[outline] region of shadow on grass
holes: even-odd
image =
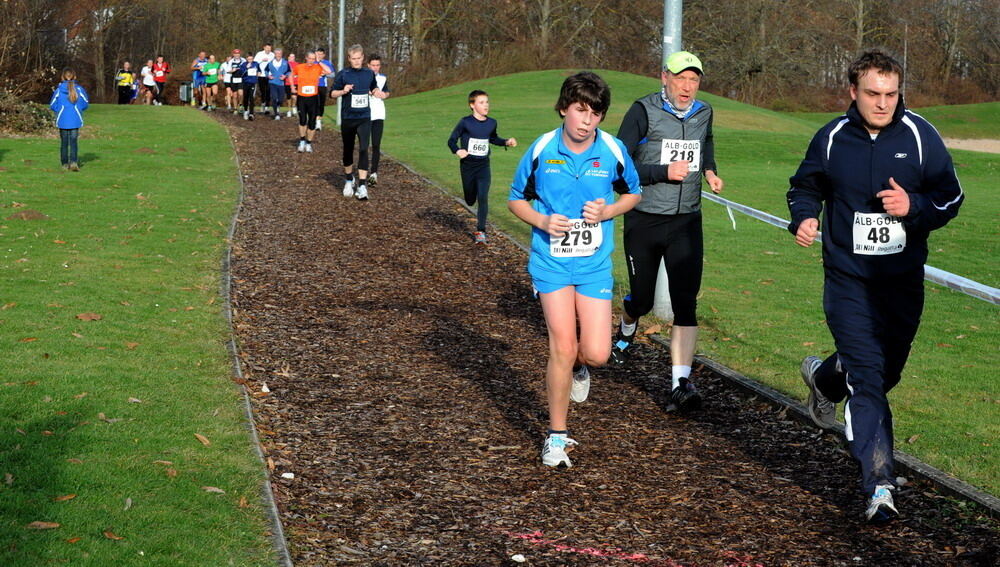
[[[71,502],[53,500],[71,491],[63,487],[60,471],[65,467],[82,466],[86,464],[73,464],[66,459],[80,457],[71,450],[72,429],[78,426],[76,417],[69,415],[57,415],[27,423],[12,423],[9,432],[0,437],[0,474],[4,475],[0,498],[0,542],[0,563],[7,565],[40,565],[54,561],[47,551],[53,541],[63,541],[73,526],[63,526],[53,529],[35,529],[27,527],[34,522],[50,522],[61,524],[60,508],[71,506]]]

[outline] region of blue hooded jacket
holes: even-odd
[[[82,112],[88,108],[89,102],[85,89],[77,83],[75,86],[77,94],[77,100],[75,104],[69,100],[69,81],[63,81],[54,92],[49,106],[56,114],[56,126],[60,129],[79,129],[83,124]]]

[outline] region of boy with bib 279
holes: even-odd
[[[578,443],[567,435],[567,417],[569,401],[583,402],[589,393],[590,381],[588,366],[602,366],[610,356],[611,324],[613,224],[611,219],[633,208],[640,201],[640,183],[635,167],[622,141],[597,128],[610,107],[610,88],[595,73],[581,72],[565,79],[555,109],[563,119],[562,126],[537,138],[520,162],[510,191],[508,207],[516,216],[533,227],[528,270],[541,304],[549,334],[549,357],[546,378],[550,428],[542,449],[542,463],[551,467],[572,465],[566,453]]]

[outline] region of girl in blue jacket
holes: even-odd
[[[60,130],[61,146],[60,153],[62,168],[73,171],[79,171],[79,166],[77,162],[79,129],[83,124],[83,112],[89,107],[89,101],[85,89],[76,83],[76,73],[70,69],[65,69],[62,73],[62,81],[54,92],[49,106],[56,114],[56,125]]]

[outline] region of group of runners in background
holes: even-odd
[[[550,424],[542,446],[541,461],[549,467],[572,466],[567,453],[579,443],[568,435],[567,420],[570,401],[585,402],[590,391],[591,367],[629,361],[640,318],[652,309],[659,265],[664,264],[675,317],[671,329],[671,400],[680,410],[698,408],[702,398],[691,376],[698,331],[696,309],[703,267],[702,184],[717,194],[724,188],[715,159],[712,106],[696,97],[704,73],[700,59],[682,50],[664,60],[660,90],[632,102],[615,137],[599,129],[612,101],[609,87],[596,73],[580,72],[564,80],[555,108],[563,124],[535,140],[520,159],[507,200],[510,212],[533,228],[528,270],[548,328],[549,352],[545,378]],[[792,233],[800,247],[814,243],[823,214],[824,309],[837,351],[825,358],[807,357],[800,366],[812,419],[822,429],[834,428],[836,403],[846,399],[844,415],[851,453],[860,465],[866,520],[880,524],[896,517],[892,417],[886,393],[899,382],[923,308],[923,272],[929,234],[956,216],[964,197],[950,157],[938,132],[922,118],[906,109],[899,91],[904,69],[887,54],[874,49],[861,55],[849,68],[851,107],[816,133],[787,193]],[[261,111],[279,121],[283,102],[290,101],[286,117],[299,116],[299,152],[311,152],[327,98],[341,98],[344,196],[367,200],[368,185],[376,183],[380,142],[389,88],[377,54],[366,58],[360,44],[348,48],[346,66],[338,72],[322,50],[308,51],[300,62],[267,44],[249,60],[236,48],[224,62],[202,51],[191,64],[194,91],[201,109],[213,111],[221,93],[227,108],[251,121],[258,96]],[[466,202],[479,204],[474,242],[485,245],[491,146],[516,147],[516,139],[499,137],[487,93],[476,89],[467,96],[471,114],[459,120],[446,144],[458,158]],[[63,166],[76,171],[76,136],[88,98],[68,69],[51,102],[63,135]],[[623,313],[612,338],[614,217],[624,215],[624,245],[630,292],[623,300]],[[170,65],[160,57],[147,62],[140,72],[145,103],[161,104]],[[135,98],[135,77],[126,61],[117,78],[121,102]],[[375,152],[371,162],[367,153],[370,139]]]

